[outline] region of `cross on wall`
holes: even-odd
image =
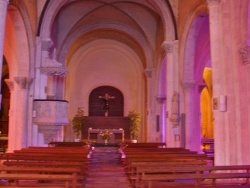
[[[108,116],[109,105],[109,101],[110,99],[114,99],[115,97],[116,96],[112,96],[107,93],[106,92],[103,96],[99,96],[99,98],[103,100],[104,103],[103,110],[105,110],[105,116]]]

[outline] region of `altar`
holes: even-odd
[[[115,143],[124,142],[124,130],[122,128],[116,129],[95,129],[89,128],[88,131],[88,141],[93,141],[97,143],[104,143],[104,138],[103,140],[100,134],[101,133],[105,131],[111,132],[112,133],[108,141],[108,143]]]
[[[84,140],[92,139],[93,141],[97,141],[97,133],[93,133],[99,130],[115,130],[120,134],[115,134],[116,138],[117,140],[120,135],[121,137],[120,129],[124,130],[123,131],[123,136],[124,140],[130,140],[130,131],[129,118],[127,117],[115,117],[107,116],[109,117],[101,116],[85,116],[85,126],[83,126],[81,135]],[[89,137],[89,130],[92,129],[91,134],[92,137]]]

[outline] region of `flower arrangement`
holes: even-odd
[[[113,134],[113,133],[107,130],[100,132],[100,135],[103,140],[107,140],[110,139]]]
[[[76,115],[74,116],[72,122],[73,126],[73,130],[77,137],[79,137],[81,133],[83,126],[84,128],[85,123],[84,112],[83,107],[78,107]]]

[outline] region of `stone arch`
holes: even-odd
[[[37,32],[43,37],[41,38],[47,39],[45,38],[50,38],[50,33],[53,22],[58,12],[63,5],[69,1],[66,0],[61,0],[60,2],[58,1],[50,1],[48,5],[44,7],[47,9],[45,10],[44,11],[44,16],[40,18],[47,21],[45,22],[40,21],[41,25],[40,26],[40,31]],[[168,4],[167,5],[165,1],[153,1],[147,0],[149,4],[150,4],[159,11],[158,13],[160,14],[164,24],[163,23],[164,27],[169,29],[165,30],[165,39],[168,40],[174,40],[175,38],[175,34],[176,32],[174,24],[173,15],[171,15],[172,11],[173,10],[169,10],[170,8]]]
[[[32,29],[29,17],[27,11],[26,7],[22,2],[17,2],[11,2],[8,7],[6,18],[6,30],[5,34],[4,55],[8,64],[9,70],[9,76],[8,83],[10,87],[8,88],[11,90],[10,103],[10,107],[12,115],[9,119],[9,137],[8,150],[11,151],[15,148],[25,147],[32,144],[32,139],[33,135],[31,129],[31,116],[26,116],[25,113],[32,113],[32,106],[33,96],[28,98],[28,94],[33,79],[35,70],[34,69],[34,53],[35,50],[34,45],[34,39],[32,35]],[[17,123],[20,128],[16,129]],[[11,109],[13,109],[20,109],[17,111]]]
[[[189,16],[186,22],[187,23],[184,29],[182,41],[185,47],[180,49],[180,60],[182,65],[181,67],[183,87],[185,96],[184,107],[186,113],[186,117],[185,138],[186,147],[192,150],[200,151],[201,134],[200,121],[200,98],[199,87],[202,83],[202,77],[203,69],[206,64],[210,63],[209,58],[210,47],[209,42],[209,28],[207,11],[207,7],[203,4],[197,6],[193,14]],[[192,101],[192,105],[189,104],[188,100]],[[205,51],[198,51],[202,49]]]

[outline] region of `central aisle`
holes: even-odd
[[[85,187],[88,188],[131,188],[129,181],[124,168],[121,161],[121,155],[118,151],[118,147],[111,147],[108,146],[104,147],[95,147],[92,152],[90,158],[89,168],[86,179]]]

